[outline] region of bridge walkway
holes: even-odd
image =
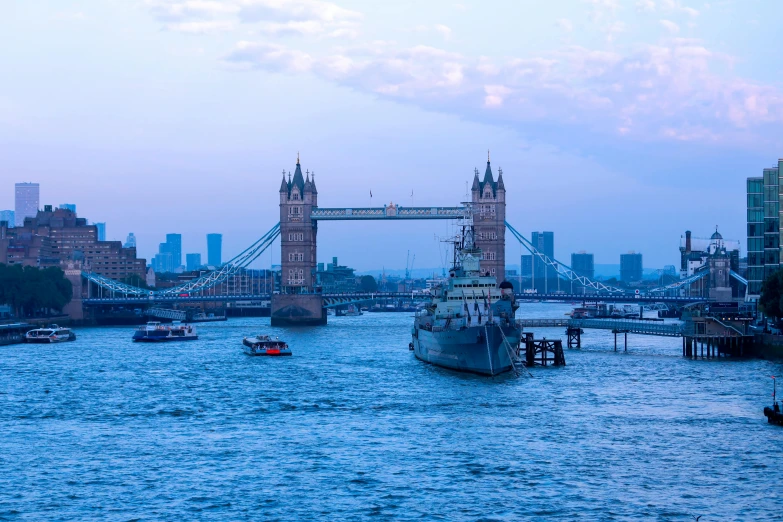
[[[664,323],[656,321],[625,319],[564,319],[518,319],[517,324],[523,328],[544,328],[559,327],[585,329],[599,329],[612,331],[620,333],[629,333],[647,335],[677,337],[683,336],[685,325],[676,323]]]

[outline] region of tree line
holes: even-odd
[[[0,264],[0,304],[6,304],[11,307],[16,317],[34,317],[38,315],[50,316],[53,311],[60,312],[67,303],[71,301],[73,291],[72,286],[61,269],[57,267],[52,267],[40,269],[36,267]]]

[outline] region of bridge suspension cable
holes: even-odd
[[[208,289],[222,282],[246,268],[266,251],[280,235],[280,224],[278,223],[249,247],[226,263],[218,269],[205,274],[198,278],[178,286],[161,290],[154,291],[143,289],[88,272],[82,272],[83,277],[109,291],[132,296],[143,296],[147,295],[162,296],[169,296],[184,293],[190,293]]]
[[[580,275],[567,265],[549,257],[535,248],[525,237],[506,221],[505,225],[515,238],[532,254],[534,258],[538,258],[546,266],[554,269],[558,277],[580,284],[587,288],[591,288],[598,291],[603,291],[611,293],[625,293],[622,289],[603,284]]]
[[[709,270],[708,269],[699,272],[687,278],[680,280],[668,285],[649,290],[649,293],[659,293],[677,289],[685,285],[691,284],[709,275]]]

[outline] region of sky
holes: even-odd
[[[426,206],[459,204],[476,167],[483,172],[489,149],[494,170],[502,167],[508,198],[507,219],[520,231],[552,230],[555,235],[555,257],[567,262],[571,252],[592,251],[596,263],[618,263],[621,252],[642,252],[646,268],[679,263],[679,238],[687,230],[707,238],[718,225],[724,237],[745,241],[745,181],[783,157],[783,64],[777,33],[783,2],[755,0],[600,0],[516,1],[200,0],[10,0],[0,18],[0,209],[13,208],[13,183],[27,180],[41,183],[41,204],[76,203],[79,216],[107,224],[107,239],[121,240],[134,231],[140,255],[150,259],[167,232],[183,233],[183,252],[206,252],[206,232],[223,233],[225,259],[239,253],[279,221],[278,192],[282,171],[294,171],[297,152],[305,169],[316,173],[320,207],[375,206],[390,202]],[[441,239],[450,233],[446,222],[415,221],[403,223],[322,223],[319,227],[318,261],[338,260],[360,270],[404,267],[409,249],[418,269],[445,264]],[[507,241],[507,264],[515,264],[523,248]],[[260,267],[279,262],[277,247],[260,259]]]

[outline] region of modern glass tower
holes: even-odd
[[[173,269],[175,270],[181,266],[182,266],[182,238],[181,234],[172,233],[166,235],[166,242],[169,246],[167,251],[172,254],[172,261]]]
[[[210,266],[218,267],[222,265],[222,234],[212,233],[207,235],[207,249],[208,253],[207,258],[207,264]]]
[[[776,167],[764,168],[762,177],[747,177],[747,205],[748,267],[747,275],[748,285],[748,297],[758,299],[764,279],[780,268],[782,244],[780,239],[782,230],[781,225],[781,200],[783,196],[781,192],[780,174],[783,169],[783,159],[779,159]]]
[[[23,226],[25,217],[36,217],[39,207],[39,190],[40,188],[38,183],[15,183],[15,226],[19,227]]]
[[[538,293],[551,293],[558,290],[558,280],[556,270],[552,267],[546,264],[544,260],[536,255],[533,265],[533,271],[534,287]],[[531,241],[536,250],[546,256],[552,261],[554,258],[554,236],[553,232],[544,231],[546,232],[532,232],[531,237]]]
[[[747,179],[747,259],[748,267],[747,271],[748,289],[748,295],[758,298],[764,277],[764,177],[752,177]]]
[[[106,241],[106,223],[104,222],[93,223],[96,227],[97,231],[97,237],[98,241]]]

